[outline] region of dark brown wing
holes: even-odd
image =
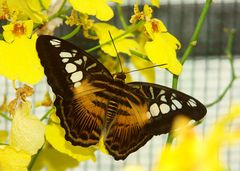
[[[105,146],[106,148],[109,152],[115,159],[116,160],[122,160],[126,158],[129,154],[137,150],[145,144],[148,140],[152,138],[153,135],[149,132],[146,126],[147,125],[151,123],[151,122],[147,117],[147,115],[142,112],[147,110],[147,106],[145,105],[137,105],[133,103],[132,102],[131,107],[128,107],[121,105],[118,106],[118,113],[110,126],[109,127],[107,134],[105,138]]]
[[[105,147],[113,157],[117,160],[124,159],[131,153],[135,151],[145,144],[148,140],[152,138],[153,135],[150,133],[149,135],[146,125],[150,124],[151,122],[148,117],[146,113],[148,108],[143,97],[138,89],[133,89],[125,85],[124,87],[123,85],[121,90],[120,87],[118,93],[113,95],[118,97],[111,99],[116,102],[111,104],[117,104],[113,106],[115,107],[110,108],[111,113],[113,113],[114,117],[112,121],[107,128],[105,135]]]
[[[155,135],[159,135],[164,133],[168,133],[171,129],[174,118],[178,115],[184,115],[189,118],[193,120],[198,121],[202,119],[206,115],[207,111],[205,106],[200,102],[196,99],[188,95],[176,90],[160,85],[148,83],[140,82],[133,82],[128,84],[128,85],[137,89],[142,93],[145,99],[146,103],[148,107],[147,112],[148,116],[151,120],[151,124],[147,126],[150,131]]]
[[[54,105],[56,106],[57,114],[61,121],[61,126],[66,130],[66,139],[75,145],[88,146],[98,143],[99,138],[103,129],[105,120],[105,110],[107,101],[95,95],[96,92],[103,91],[103,89],[93,86],[92,83],[94,80],[109,81],[113,80],[112,76],[106,68],[89,54],[79,48],[68,42],[52,36],[39,36],[36,46],[38,54],[49,84],[56,95],[56,99]]]
[[[145,83],[139,82],[128,83],[125,89],[130,94],[124,96],[125,106],[120,102],[116,110],[116,114],[115,118],[112,122],[108,129],[105,140],[105,145],[110,154],[113,155],[116,160],[124,159],[131,153],[137,150],[145,144],[154,135],[158,135],[166,133],[170,131],[172,126],[172,122],[176,116],[180,114],[185,115],[194,120],[200,120],[205,116],[206,112],[206,108],[197,100],[181,92],[174,90],[170,88],[154,84]],[[133,102],[133,98],[128,98],[133,95],[138,103]],[[125,103],[128,102],[128,105]]]

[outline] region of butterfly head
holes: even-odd
[[[126,76],[126,74],[122,72],[118,72],[120,73],[115,73],[113,76],[115,80],[118,80],[122,82],[125,82]]]

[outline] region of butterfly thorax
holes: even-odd
[[[125,82],[126,77],[125,73],[121,72],[117,73],[116,72],[113,76],[114,80],[122,82]]]

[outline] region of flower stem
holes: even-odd
[[[40,5],[42,9],[47,10],[43,4],[42,0],[39,0]]]
[[[5,119],[9,121],[12,121],[12,118],[8,117],[6,114],[2,113],[0,113],[0,117],[1,116]]]
[[[119,18],[124,29],[127,29],[128,26],[127,25],[125,19],[123,15],[122,8],[119,3],[118,5],[117,3],[117,9],[119,17]]]
[[[139,28],[139,27],[143,25],[144,21],[141,21],[139,22],[135,25],[131,27],[130,27],[123,33],[113,38],[113,40],[116,40],[134,31]],[[107,41],[92,48],[86,50],[86,52],[90,53],[91,52],[111,42],[112,42],[112,40],[108,40],[110,41]]]
[[[28,171],[31,171],[39,155],[43,148],[45,143],[42,145],[42,146],[35,155],[33,155],[31,160],[28,166]]]
[[[234,82],[237,78],[235,71],[234,65],[234,61],[232,53],[232,47],[234,40],[235,30],[227,30],[228,36],[227,44],[225,52],[228,59],[229,59],[231,70],[231,79],[230,81],[223,91],[219,96],[219,97],[212,102],[206,105],[206,107],[210,107],[216,104],[221,101],[228,91],[232,86]]]
[[[77,26],[74,30],[66,35],[62,36],[61,38],[65,40],[69,39],[76,35],[79,31],[80,30],[80,26]]]
[[[57,12],[48,18],[50,20],[51,20],[57,17],[61,14],[62,14],[62,11],[67,1],[68,0],[63,0],[63,1],[60,7]]]
[[[4,143],[0,143],[0,145],[8,145],[10,144]]]
[[[150,61],[148,57],[145,55],[137,51],[131,49],[129,50],[131,54],[141,58],[145,60]]]
[[[209,10],[210,6],[212,2],[212,0],[206,0],[206,1],[202,10],[196,26],[196,27],[192,36],[190,42],[187,47],[187,48],[184,53],[180,61],[182,65],[183,65],[188,58],[194,47],[196,46],[197,42],[200,32],[201,29],[206,17]],[[179,76],[175,75],[173,75],[172,86],[172,88],[177,89],[178,82]],[[166,143],[168,144],[172,144],[173,140],[171,133],[169,133],[168,136]]]
[[[56,109],[53,107],[45,113],[41,118],[40,121],[42,121],[54,111]]]

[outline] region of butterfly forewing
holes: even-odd
[[[155,135],[159,135],[164,133],[168,133],[171,129],[173,120],[178,115],[184,115],[190,119],[197,121],[201,120],[206,114],[206,110],[205,106],[196,99],[181,92],[167,87],[155,84],[139,82],[134,82],[127,84],[130,86],[140,90],[142,96],[144,96],[146,103],[148,107],[147,114],[148,118],[153,122],[147,125],[148,129]]]
[[[174,118],[178,115],[184,115],[194,120],[200,120],[206,115],[206,108],[197,100],[181,92],[159,85],[140,82],[125,83],[122,77],[123,73],[117,75],[115,80],[106,68],[89,54],[77,47],[63,40],[50,36],[40,36],[37,41],[37,50],[46,75],[48,82],[56,95],[55,105],[57,110],[57,114],[61,121],[61,125],[66,131],[65,138],[74,145],[88,146],[93,145],[98,143],[101,136],[103,136],[105,146],[109,153],[117,160],[124,159],[131,153],[137,150],[155,135],[159,135],[170,131]]]
[[[95,103],[107,104],[106,99],[101,99],[93,93],[104,90],[92,85],[93,82],[98,80],[103,81],[112,80],[112,76],[104,66],[83,50],[77,47],[72,44],[52,36],[40,36],[37,41],[36,45],[39,57],[48,81],[53,90],[56,95],[56,99],[54,104],[56,107],[56,112],[61,121],[61,125],[65,128],[66,134],[66,139],[77,145],[87,146],[98,143],[98,141],[102,131],[105,119],[105,106],[96,106]]]

